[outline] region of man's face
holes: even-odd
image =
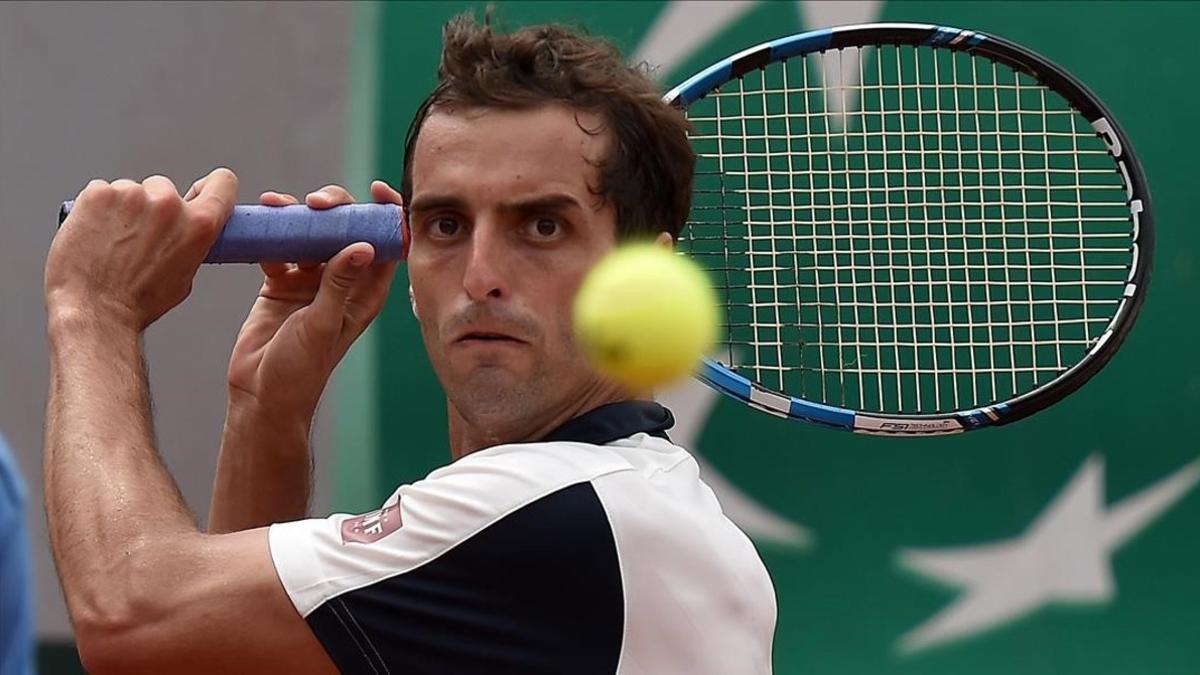
[[[582,130],[603,129],[601,118],[556,104],[527,109],[476,108],[432,113],[421,127],[412,162],[411,247],[408,268],[426,350],[449,399],[468,424],[494,430],[535,429],[603,385],[587,364],[572,338],[571,303],[586,272],[616,243],[615,209],[591,191],[599,184],[598,164],[610,139],[608,131],[590,135]]]

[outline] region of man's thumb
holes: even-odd
[[[326,317],[332,322],[336,321],[339,325],[346,300],[356,282],[373,259],[375,250],[367,243],[357,243],[341,251],[327,263],[323,271],[320,287],[312,305],[314,312],[322,317]]]

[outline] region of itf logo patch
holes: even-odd
[[[401,528],[401,519],[398,502],[376,511],[346,519],[341,523],[341,538],[343,544],[356,543],[373,543]]]

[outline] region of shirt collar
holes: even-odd
[[[568,421],[543,438],[541,442],[559,442],[570,441],[601,445],[639,433],[643,433],[669,440],[666,431],[674,426],[674,417],[668,409],[653,401],[631,400],[603,405]]]

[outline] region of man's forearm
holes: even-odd
[[[73,614],[102,611],[105,599],[133,597],[139,580],[131,571],[148,545],[195,531],[194,522],[154,446],[150,400],[139,334],[131,328],[106,323],[81,311],[59,312],[50,318],[50,386],[47,412],[44,466],[45,494],[50,539],[64,593]]]
[[[312,479],[311,456],[308,439],[311,417],[303,414],[299,417],[266,411],[259,404],[236,400],[236,395],[231,398],[222,439],[208,523],[209,533],[228,533],[302,518],[307,515]]]

